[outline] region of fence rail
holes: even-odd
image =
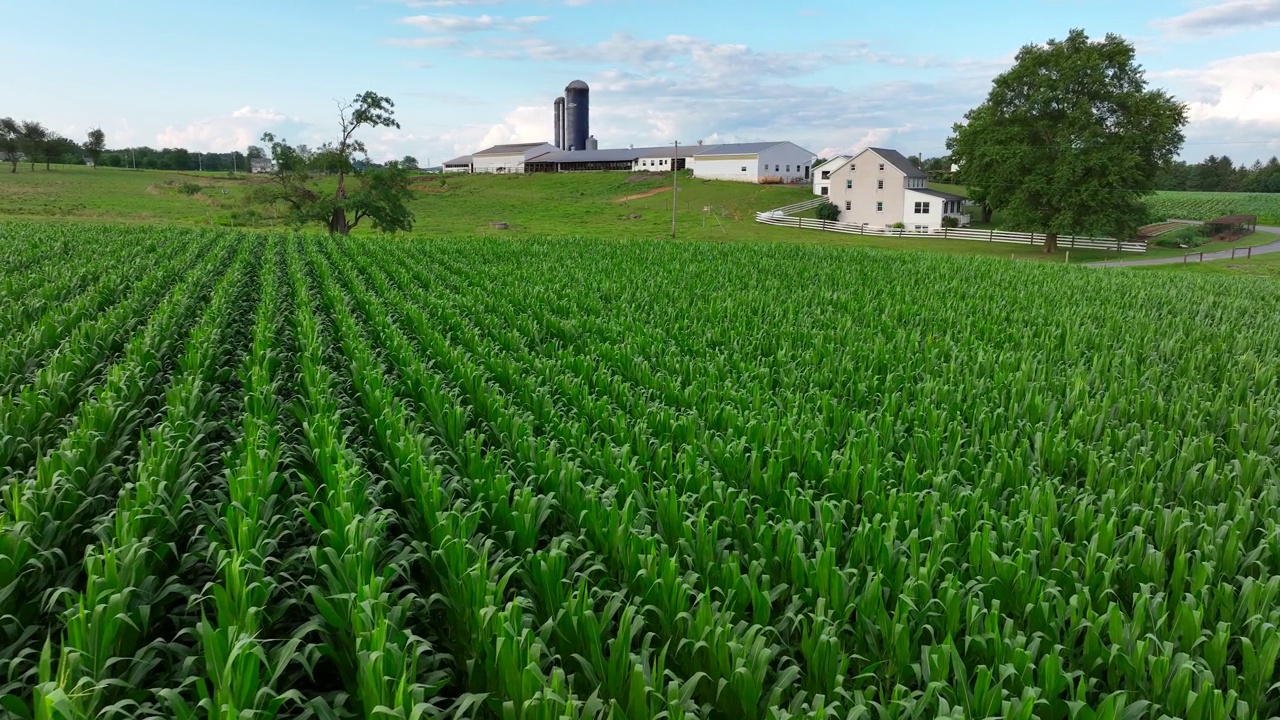
[[[957,228],[942,228],[926,231],[846,223],[797,217],[792,215],[828,202],[825,197],[756,214],[756,221],[763,224],[853,234],[892,237],[909,237],[971,240],[1029,245],[1044,245],[1045,234]],[[1058,247],[1069,249],[1088,249],[1111,250],[1122,252],[1146,253],[1146,243],[1120,241],[1115,239],[1079,236],[1058,236]]]

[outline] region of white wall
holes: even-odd
[[[844,159],[836,158],[814,167],[811,172],[813,179],[813,194],[819,196],[829,196],[831,183],[830,178],[823,179],[821,174],[825,171],[829,173],[835,171],[842,163]],[[823,191],[827,188],[827,192]]]
[[[831,187],[829,200],[841,210],[840,222],[883,227],[902,221],[909,229],[913,224],[911,218],[905,217],[904,209],[906,189],[906,175],[873,151],[869,149],[863,151],[831,173]],[[881,205],[882,210],[876,211],[877,203]]]
[[[941,227],[945,200],[940,198],[908,189],[905,193],[905,199],[903,213],[903,221],[908,229],[913,229],[918,225],[926,226],[930,230]],[[918,202],[929,202],[929,212],[925,214],[916,214],[913,209]]]
[[[516,173],[523,172],[525,154],[523,152],[501,155],[478,155],[473,157],[473,172],[478,173]]]
[[[639,158],[633,164],[633,170],[643,172],[671,172],[673,158]]]
[[[784,183],[807,183],[811,181],[811,171],[808,175],[805,170],[810,170],[814,157],[810,152],[791,143],[786,142],[767,149],[760,154],[760,179],[769,178],[781,178]]]
[[[760,157],[756,154],[745,154],[728,156],[693,156],[690,165],[695,177],[703,179],[714,179],[756,183],[760,177]]]

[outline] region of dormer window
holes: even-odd
[[[880,171],[884,171],[885,167],[885,164],[884,163],[880,163],[879,165],[879,169]]]

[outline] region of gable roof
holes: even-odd
[[[881,148],[870,147],[866,149],[873,152],[910,178],[924,178],[928,176],[913,164],[904,156],[896,150]]]
[[[507,144],[496,145],[478,152],[474,153],[473,157],[487,155],[503,155],[522,154],[530,150],[546,145],[550,145],[550,143],[544,142],[537,142],[533,143]]]
[[[716,145],[682,145],[677,148],[673,146],[664,146],[635,148],[641,158],[688,158],[705,151],[720,147]]]
[[[851,159],[851,156],[845,155],[838,155],[833,158],[813,168],[814,171],[819,171],[830,166],[840,165]]]
[[[740,154],[752,154],[761,152],[784,143],[780,142],[758,142],[754,143],[736,143],[716,145],[705,147],[693,155],[697,156],[735,155]]]
[[[465,155],[444,162],[443,167],[469,166],[472,162],[472,155]]]
[[[593,150],[569,151],[565,150],[548,152],[529,159],[529,162],[546,163],[601,162],[631,162],[640,157],[639,149],[598,149]]]
[[[914,192],[944,200],[957,200],[961,201],[968,200],[966,197],[959,195],[937,190],[926,188],[906,188],[906,192]]]

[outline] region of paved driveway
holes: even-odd
[[[1172,257],[1123,260],[1087,263],[1089,267],[1121,267],[1154,265],[1179,264],[1184,262],[1182,256]],[[1280,252],[1280,239],[1268,244],[1252,248],[1252,255],[1256,255]],[[1231,249],[1209,252],[1204,253],[1204,261],[1231,259]],[[1255,229],[1259,232],[1266,232],[1280,235],[1280,227],[1266,226],[1259,226]],[[1242,259],[1238,250],[1236,259]],[[1200,258],[1197,253],[1195,262]]]

